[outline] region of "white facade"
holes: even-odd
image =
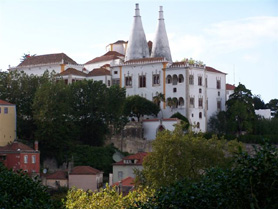
[[[144,131],[144,138],[148,140],[154,140],[156,137],[158,131],[165,130],[173,131],[175,128],[174,124],[175,125],[179,123],[179,120],[175,118],[171,118],[167,119],[163,119],[159,120],[160,119],[155,119],[143,120],[142,123]]]
[[[260,116],[265,119],[271,119],[271,110],[269,109],[257,109],[259,110],[255,110],[255,114]]]

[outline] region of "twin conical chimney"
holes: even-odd
[[[148,46],[141,19],[139,7],[139,4],[136,4],[134,20],[132,30],[129,39],[126,53],[125,57],[125,61],[136,59],[147,58],[149,57],[149,51]]]
[[[144,31],[142,24],[141,19],[139,8],[139,4],[136,4],[134,20],[133,26],[129,40],[125,57],[125,61],[135,59],[148,58],[150,54]],[[163,57],[167,59],[165,60],[172,62],[171,54],[167,35],[164,20],[163,13],[163,9],[160,5],[158,26],[155,37],[152,47],[151,57]]]
[[[153,44],[152,50],[151,57],[165,57],[167,61],[173,62],[172,61],[172,59],[169,44],[165,26],[163,14],[163,8],[164,7],[160,6],[159,14],[158,25],[155,37]]]

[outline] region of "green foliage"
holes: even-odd
[[[75,166],[83,165],[87,165],[100,170],[104,171],[104,172],[108,177],[108,174],[112,172],[112,165],[114,161],[112,157],[115,152],[115,148],[113,146],[99,147],[94,147],[87,145],[78,145],[73,148],[71,155],[73,156]]]
[[[201,135],[195,135],[192,133],[184,134],[181,126],[177,126],[173,132],[167,131],[160,132],[152,145],[153,150],[145,159],[143,163],[143,175],[147,184],[156,188],[174,183],[174,182],[184,178],[188,178],[194,180],[199,179],[204,173],[205,169],[217,166],[223,167],[227,166],[230,160],[228,157],[225,157],[225,153],[233,154],[233,153],[240,144],[234,141],[227,142],[225,139],[219,139],[215,136],[208,140],[207,140]]]
[[[184,116],[178,112],[174,113],[170,118],[177,118],[181,120],[185,123],[184,126],[184,130],[188,130],[188,129],[190,125],[189,120]]]
[[[274,115],[272,115],[276,118],[278,118],[278,99],[272,99],[269,101],[270,102],[266,104],[266,107],[272,111]]]
[[[225,111],[221,111],[216,114],[210,117],[208,124],[209,130],[210,131],[214,133],[220,134],[224,134],[228,132],[228,122],[227,113]]]
[[[156,116],[159,113],[160,109],[157,105],[150,101],[144,98],[137,95],[133,95],[135,96],[130,96],[126,98],[126,101],[124,107],[124,113],[126,116],[133,117],[137,117],[138,121],[141,119],[139,118],[145,115],[152,115]]]
[[[109,187],[107,184],[105,189],[100,189],[100,191],[96,193],[90,191],[86,192],[82,190],[72,189],[69,191],[65,202],[63,203],[67,209],[85,209],[89,208],[96,209],[119,209],[132,207],[136,208],[135,202],[144,202],[148,199],[152,197],[154,190],[147,188],[141,189],[141,188],[131,191],[127,196],[123,196],[117,192],[116,187]]]
[[[0,208],[4,208],[8,209],[10,208],[33,209],[33,208],[44,209],[59,208],[59,204],[55,205],[51,200],[49,193],[46,191],[46,187],[42,186],[38,180],[33,180],[28,176],[25,173],[21,172],[16,173],[6,168],[0,163]]]
[[[233,168],[224,169],[218,168],[209,169],[199,182],[193,182],[187,179],[175,182],[175,183],[169,186],[161,188],[151,197],[149,201],[141,202],[137,203],[138,208],[147,209],[155,208],[159,209],[168,208],[183,208],[194,209],[205,208],[210,209],[217,208],[221,209],[248,208],[253,209],[258,208],[270,209],[278,208],[278,204],[277,200],[278,194],[278,152],[277,148],[267,143],[257,150],[255,155],[251,156],[244,152],[239,154],[235,159]]]
[[[27,140],[34,140],[34,133],[36,129],[36,125],[35,124],[33,115],[32,106],[36,91],[44,84],[48,82],[48,81],[52,79],[52,75],[47,72],[42,76],[36,76],[32,75],[28,76],[28,75],[22,72],[9,72],[11,73],[4,72],[0,72],[0,99],[5,100],[11,103],[16,104],[17,112],[17,134],[19,138]]]
[[[253,105],[253,100],[251,91],[244,86],[243,84],[239,84],[234,90],[234,92],[226,103],[227,107],[227,112],[228,124],[229,132],[232,133],[236,133],[240,135],[244,132],[248,132],[248,133],[252,132],[253,128],[253,123],[256,118],[255,111]]]
[[[264,102],[260,97],[260,95],[254,95],[253,98],[254,109],[256,110],[259,109],[266,109],[266,106]]]

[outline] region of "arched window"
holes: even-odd
[[[184,99],[181,97],[180,97],[178,102],[179,104],[179,106],[184,106]]]
[[[178,81],[179,83],[183,83],[184,81],[184,76],[181,74],[179,74]]]
[[[173,75],[173,79],[172,83],[173,85],[177,85],[178,79],[177,75]]]
[[[165,127],[163,125],[159,125],[158,130],[157,128],[157,132],[159,132],[165,130]]]
[[[170,75],[169,74],[166,78],[166,83],[168,84],[172,83],[172,76]]]
[[[178,100],[175,96],[173,99],[173,101],[174,105],[173,105],[176,109],[178,106]]]
[[[201,123],[197,122],[197,128],[200,128],[200,124]]]

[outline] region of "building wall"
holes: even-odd
[[[143,166],[141,165],[133,165],[127,164],[129,165],[113,165],[113,183],[117,182],[123,179],[129,177],[135,178],[134,169],[137,169],[141,171],[143,168]],[[122,178],[122,179],[119,178],[118,173],[121,172],[123,173]]]
[[[56,189],[58,189],[59,186],[57,185],[60,185],[60,187],[68,187],[68,180],[66,179],[46,179],[46,181],[45,186],[50,187]]]
[[[97,186],[97,175],[75,175],[69,174],[69,188],[74,187],[76,187],[80,189],[83,189],[84,191],[89,190],[94,191],[98,189]]]
[[[143,122],[144,134],[144,138],[148,140],[154,140],[156,137],[158,131],[158,127],[159,128],[161,124],[165,130],[173,131],[175,127],[173,126],[178,123],[178,120],[174,119],[172,120],[144,120]]]
[[[16,106],[14,105],[0,105],[0,146],[4,146],[13,141],[16,139]],[[6,114],[5,111],[6,108],[8,112]]]

